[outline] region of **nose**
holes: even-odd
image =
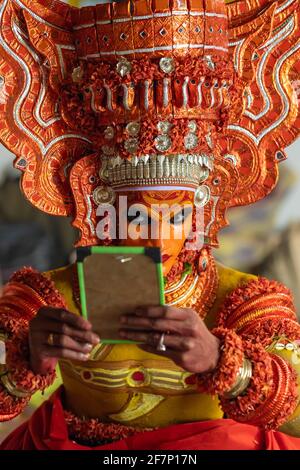
[[[146,240],[145,246],[146,245],[148,247],[156,247],[161,248],[162,244],[161,245],[161,240],[159,239],[152,238],[154,239],[149,238],[151,239]]]

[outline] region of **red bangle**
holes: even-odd
[[[28,321],[21,317],[20,318],[20,314],[10,307],[0,306],[0,332],[4,334],[7,338],[17,335],[20,330],[26,328]]]
[[[26,398],[18,399],[9,394],[5,388],[0,384],[0,422],[8,421],[18,416],[24,409],[28,403],[30,398]]]
[[[28,332],[27,330],[20,331],[18,335],[11,340],[6,341],[6,369],[7,367],[9,381],[19,390],[32,394],[38,391],[43,391],[54,382],[56,375],[55,371],[51,371],[46,375],[35,374],[30,368],[29,355]]]
[[[55,286],[54,282],[52,281],[42,274],[30,268],[24,268],[14,274],[10,280],[12,284],[18,283],[26,286],[27,291],[29,287],[39,294],[43,300],[45,304],[52,307],[61,308],[67,308],[66,304],[62,296]]]
[[[249,385],[244,394],[239,396],[233,400],[229,400],[224,397],[220,397],[221,406],[226,415],[234,420],[271,429],[275,429],[285,422],[289,415],[293,413],[298,401],[297,384],[296,373],[292,368],[285,360],[278,356],[269,354],[262,345],[254,344],[249,341],[244,341],[244,349],[248,357],[252,362],[252,377]]]
[[[243,363],[244,357],[243,343],[242,340],[234,331],[223,328],[217,328],[211,331],[215,336],[221,340],[221,352],[219,361],[217,366],[214,370],[197,376],[197,384],[199,392],[214,394],[212,395],[219,394],[221,395],[231,389],[235,383],[239,370]]]

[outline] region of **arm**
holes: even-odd
[[[65,302],[52,281],[43,275],[29,269],[23,269],[14,275],[4,290],[4,296],[0,300],[0,325],[1,339],[5,339],[6,349],[6,365],[2,366],[0,372],[0,421],[9,420],[21,413],[33,394],[38,390],[42,391],[54,382],[55,375],[55,368],[59,359],[63,358],[80,361],[88,361],[90,350],[99,342],[99,338],[93,333],[91,324],[80,316],[67,311]]]
[[[260,279],[251,282],[235,290],[225,301],[219,314],[218,323],[219,330],[230,330],[242,341],[243,353],[243,360],[248,362],[252,370],[248,381],[243,380],[242,376],[238,376],[238,380],[232,386],[231,392],[221,387],[217,391],[220,396],[221,405],[227,417],[243,422],[271,429],[275,429],[287,422],[298,406],[299,400],[297,388],[297,378],[300,372],[296,357],[296,341],[300,339],[300,326],[297,321],[291,295],[288,289],[276,282]],[[214,374],[206,374],[200,380],[199,385],[201,389],[213,392],[214,384]],[[300,425],[298,429],[293,428],[293,435],[300,435]],[[239,389],[239,381],[241,386],[238,394],[233,393],[235,388]],[[242,372],[245,366],[244,362],[240,364]],[[290,346],[286,350],[285,345],[294,345]],[[232,358],[236,354],[232,350]]]
[[[163,340],[167,350],[158,354],[168,357],[185,370],[194,374],[194,378],[200,392],[219,395],[222,408],[226,416],[235,420],[271,429],[275,429],[287,422],[296,409],[299,399],[297,391],[297,371],[292,359],[296,355],[295,350],[290,356],[291,361],[279,354],[278,344],[289,343],[300,338],[300,327],[297,321],[290,293],[286,288],[275,282],[262,279],[252,281],[234,291],[225,301],[221,308],[216,329],[209,331],[197,312],[189,308],[159,307],[140,308],[133,314],[122,317],[121,337],[144,343],[140,348],[158,355],[157,346],[162,333],[167,332]]]
[[[31,369],[28,337],[30,322],[41,308],[47,304],[57,308],[65,308],[63,299],[55,288],[54,284],[42,275],[30,269],[23,269],[14,275],[4,289],[3,296],[0,300],[0,335],[6,346],[6,364],[1,366],[0,395],[0,421],[9,420],[21,413],[34,393],[38,390],[43,390],[54,382],[55,376],[55,371],[51,369],[47,374],[35,374]]]

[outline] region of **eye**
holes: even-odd
[[[173,225],[182,225],[190,214],[191,213],[191,209],[185,210],[183,209],[180,211],[172,217],[171,216],[170,223]]]
[[[150,225],[151,223],[151,218],[145,213],[137,211],[138,212],[134,215],[127,215],[127,219],[129,223],[133,223],[135,225]]]

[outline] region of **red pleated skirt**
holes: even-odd
[[[61,390],[59,389],[34,413],[30,420],[22,425],[6,438],[0,447],[1,450],[300,450],[300,438],[290,436],[277,431],[266,431],[254,426],[238,423],[229,419],[222,419],[167,426],[158,430],[141,433],[109,444],[93,447],[83,446],[69,439],[61,399]]]

